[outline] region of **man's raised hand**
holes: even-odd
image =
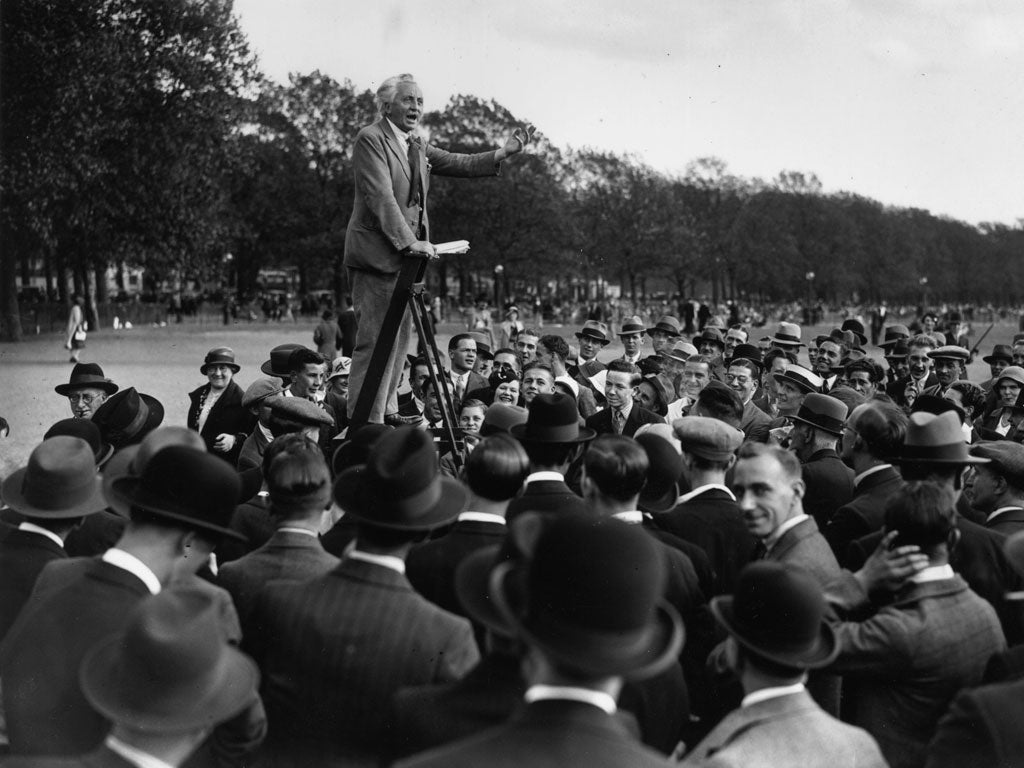
[[[498,152],[498,160],[520,153],[525,149],[526,145],[530,143],[534,129],[532,125],[516,127],[503,146]]]

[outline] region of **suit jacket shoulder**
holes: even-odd
[[[820,532],[812,517],[802,521],[784,533],[768,553],[767,559],[797,565],[805,569],[824,587],[840,575],[840,568],[830,547]]]
[[[15,529],[0,541],[0,573],[4,574],[0,582],[0,642],[4,638],[28,600],[43,569],[49,562],[68,558],[63,548],[47,537],[37,533]]]
[[[506,513],[507,520],[512,520],[517,515],[527,511],[548,512],[559,512],[564,511],[586,513],[587,508],[582,498],[575,494],[564,481],[552,481],[542,480],[528,483],[521,495],[511,501]]]

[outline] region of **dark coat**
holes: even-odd
[[[109,749],[104,744],[89,753],[74,756],[60,757],[46,756],[26,757],[22,756],[8,757],[3,762],[4,768],[136,768],[135,764],[129,762]]]
[[[187,417],[188,428],[199,431],[210,453],[229,462],[232,466],[236,466],[245,440],[254,429],[257,418],[247,409],[242,406],[243,391],[233,379],[213,405],[201,431],[199,429],[199,417],[201,409],[201,401],[210,389],[209,383],[189,393],[190,405]],[[235,435],[235,444],[230,452],[221,452],[214,449],[217,438],[222,433]]]
[[[990,521],[985,522],[984,527],[1007,536],[1011,535],[1024,529],[1024,508],[1016,508],[1001,513]]]
[[[587,513],[587,508],[582,498],[573,492],[564,481],[544,480],[535,480],[526,485],[520,496],[511,501],[506,512],[506,518],[511,521],[520,513],[528,511],[556,513],[560,512]]]
[[[911,380],[910,376],[906,376],[889,383],[886,388],[886,392],[896,403],[902,407],[907,405],[904,395],[907,386]],[[926,389],[934,386],[939,383],[934,371],[930,371],[925,381],[922,389]]]
[[[819,529],[823,529],[838,509],[851,501],[853,497],[853,471],[842,462],[835,450],[829,449],[815,452],[806,463],[802,465],[802,476],[806,489],[803,499],[803,510],[815,519]]]
[[[962,691],[952,703],[929,746],[926,768],[962,768],[966,766],[1020,766],[1024,753],[1024,730],[1020,727],[1024,714],[1024,681],[1019,680],[1011,682],[986,686]]]
[[[0,580],[0,643],[4,639],[28,600],[40,573],[51,560],[68,558],[66,551],[55,542],[40,533],[13,529],[0,539],[0,573],[4,574]]]
[[[665,424],[665,419],[642,407],[638,403],[634,402],[623,428],[622,434],[629,437],[633,437],[639,427],[645,424]],[[586,419],[586,426],[599,434],[616,434],[612,423],[612,408],[605,408]]]
[[[226,536],[218,546],[216,552],[218,562],[223,564],[236,560],[266,544],[276,530],[276,525],[269,512],[269,496],[265,493],[261,493],[237,507],[233,513],[228,528],[246,537],[245,542]]]
[[[579,702],[550,700],[527,705],[507,723],[473,737],[418,755],[397,764],[400,768],[477,768],[482,765],[491,768],[530,766],[541,768],[607,768],[629,766],[640,768],[671,765],[667,759],[645,747],[629,733],[622,721],[591,705]]]
[[[747,440],[764,443],[768,441],[770,424],[772,419],[752,400],[744,404],[744,408],[740,426]]]
[[[904,483],[898,471],[892,467],[887,467],[868,476],[855,488],[853,498],[838,509],[833,517],[822,529],[823,535],[842,564],[846,565],[846,554],[850,543],[859,538],[882,529],[884,522],[884,509],[887,501]]]
[[[392,697],[401,687],[457,680],[477,663],[479,657],[469,623],[438,608],[415,592],[404,575],[383,566],[346,558],[335,570],[320,578],[302,583],[276,582],[265,586],[253,614],[249,647],[261,668],[263,697],[272,726],[265,749],[277,765],[376,765],[388,737],[385,728]]]
[[[262,460],[263,454],[270,441],[264,436],[263,432],[254,425],[251,432],[243,443],[239,453],[236,466],[240,472],[247,469],[262,467]]]
[[[108,509],[86,517],[81,524],[70,532],[64,542],[64,547],[69,557],[91,557],[102,554],[107,550],[116,545],[128,523],[128,519]]]

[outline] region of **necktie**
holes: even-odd
[[[612,417],[612,421],[616,434],[622,435],[626,419],[625,415],[618,409],[613,409]]]
[[[762,560],[766,559],[768,551],[766,546],[762,541],[758,541],[755,547],[752,559],[753,561]]]
[[[410,135],[408,145],[408,159],[410,167],[411,175],[410,191],[408,203],[409,206],[418,206],[421,202],[422,181],[421,172],[421,165],[423,154],[422,146],[418,138]]]

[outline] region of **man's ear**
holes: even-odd
[[[806,485],[802,479],[797,479],[792,482],[792,486],[795,496],[801,500],[803,499],[806,491]]]

